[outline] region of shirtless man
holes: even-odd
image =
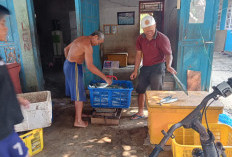
[[[94,33],[89,36],[82,36],[77,38],[64,49],[64,53],[66,58],[64,65],[65,83],[66,87],[66,94],[67,96],[71,96],[71,100],[76,102],[75,103],[75,111],[76,109],[74,125],[76,127],[87,127],[88,123],[87,122],[82,120],[82,114],[83,104],[86,100],[83,77],[82,65],[85,60],[87,67],[93,74],[97,75],[106,81],[109,85],[112,84],[112,80],[108,78],[98,69],[94,66],[93,61],[93,50],[92,46],[95,46],[100,44],[104,42],[104,35],[103,33],[99,31],[95,31]]]

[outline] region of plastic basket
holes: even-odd
[[[131,101],[131,93],[133,89],[133,86],[131,81],[124,81],[114,80],[112,84],[113,85],[119,85],[125,88],[126,89],[116,89],[98,88],[92,88],[88,87],[88,88],[90,92],[90,98],[91,106],[95,108],[129,108]],[[100,81],[92,81],[91,84],[96,83],[101,83],[105,82],[102,80],[98,80]]]
[[[40,129],[36,129],[29,132],[20,136],[20,137],[23,141],[28,149],[29,155],[32,156],[42,151],[43,149],[43,130],[42,128]]]
[[[195,131],[191,129],[185,129],[182,127],[181,127],[174,132],[175,137],[176,138],[172,139],[172,147],[173,157],[192,157],[192,150],[195,148],[201,148],[199,134]],[[216,142],[220,141],[223,145],[226,150],[226,154],[228,157],[232,157],[232,129],[230,126],[223,124],[213,124],[213,123],[208,125],[210,129],[213,133],[215,137],[215,142]]]
[[[219,117],[219,121],[225,124],[232,126],[232,120],[229,115],[225,114],[220,114]]]

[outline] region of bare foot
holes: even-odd
[[[76,122],[78,123],[74,122],[74,127],[79,127],[84,128],[88,126],[88,122],[86,121],[79,121],[81,122]]]

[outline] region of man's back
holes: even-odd
[[[65,51],[69,51],[67,53],[67,60],[69,60],[71,62],[75,62],[79,64],[82,64],[84,62],[85,58],[85,51],[86,47],[91,47],[91,43],[89,37],[87,36],[81,36],[76,39],[69,45]]]

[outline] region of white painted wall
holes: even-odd
[[[33,52],[31,37],[30,27],[29,22],[27,9],[27,5],[26,0],[14,0],[15,11],[18,29],[19,34],[22,57],[22,63],[24,67],[24,71],[26,79],[26,87],[23,87],[28,91],[35,91],[39,89],[40,89],[37,78],[36,71],[35,62]]]
[[[135,46],[136,40],[139,34],[139,1],[144,1],[142,0],[99,0],[100,20],[100,28],[103,32],[103,25],[106,24],[117,24],[117,12],[135,11],[135,24],[133,25],[119,25],[118,28],[118,33],[115,35],[105,35],[105,41],[102,47],[102,50],[104,54],[114,52],[128,52],[128,64],[134,64],[136,52],[136,50]],[[176,46],[177,32],[177,26],[176,28],[177,22],[177,9],[176,11],[177,0],[165,0],[164,12],[164,32],[170,39],[173,48],[173,52],[175,52]]]
[[[136,53],[135,45],[136,39],[139,34],[139,0],[100,0],[99,2],[100,16],[100,27],[103,32],[103,25],[106,24],[117,24],[117,12],[135,11],[135,24],[133,25],[118,25],[118,31],[116,35],[105,35],[105,41],[103,47],[103,51],[105,55],[105,53],[116,52],[128,52],[128,64],[133,64],[135,55]]]

